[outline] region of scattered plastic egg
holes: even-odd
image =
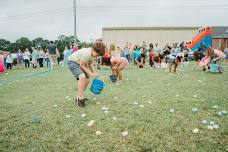
[[[211,108],[216,109],[219,107],[216,105],[215,105]]]
[[[192,112],[194,112],[194,113],[198,111],[198,109],[194,107],[193,109],[192,107]]]
[[[220,112],[217,112],[218,117],[219,116],[222,116],[223,114],[223,113],[219,111]]]
[[[213,125],[214,130],[215,129],[219,129],[219,126],[217,125]]]
[[[222,111],[223,116],[224,115],[227,115],[227,111]]]
[[[174,113],[174,109],[172,109],[168,110],[172,113]]]
[[[140,105],[141,108],[144,108],[144,105]]]
[[[100,131],[96,131],[96,135],[98,136],[102,134],[102,132]]]
[[[195,134],[197,134],[199,131],[199,129],[195,128],[191,131]]]
[[[208,121],[206,120],[202,120],[202,124],[207,125],[208,123]]]
[[[86,117],[86,114],[81,114],[81,117],[84,118]]]
[[[209,125],[210,124],[211,125],[215,125],[215,122],[214,121],[210,121]]]
[[[68,118],[72,117],[69,115],[64,116],[67,118]]]
[[[128,131],[124,131],[123,133],[122,131],[122,136],[124,137],[128,136]]]
[[[210,130],[213,130],[214,129],[213,126],[208,126],[206,127]]]
[[[96,121],[92,120],[86,125],[89,127],[93,126],[93,125],[95,122]]]

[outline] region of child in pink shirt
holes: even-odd
[[[4,73],[6,70],[4,64],[4,53],[2,52],[0,52],[0,73]]]
[[[77,47],[76,47],[73,48],[73,53],[79,50],[78,49]]]

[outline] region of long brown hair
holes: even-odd
[[[211,58],[215,57],[214,56],[214,49],[210,47],[207,47],[206,50],[206,55]]]

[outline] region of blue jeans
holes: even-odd
[[[130,62],[130,54],[126,54],[128,55],[125,55],[125,57],[128,61],[129,64]]]
[[[4,66],[7,67],[6,58],[4,58]]]
[[[48,58],[46,58],[46,61],[47,67],[50,67],[50,59]]]
[[[66,58],[64,58],[64,66],[67,67],[68,59]]]

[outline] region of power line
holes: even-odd
[[[38,15],[44,15],[54,13],[63,12],[67,10],[69,11],[73,11],[73,8],[72,7],[68,7],[66,8],[62,8],[50,10],[40,11],[28,13],[20,14],[16,15],[12,15],[3,17],[0,17],[0,19],[12,19],[20,17],[32,17]]]
[[[76,6],[77,10],[82,11],[102,11],[106,10],[111,11],[117,11],[126,12],[135,11],[139,12],[140,11],[155,11],[160,12],[165,10],[166,11],[182,8],[186,10],[197,9],[214,9],[211,11],[216,11],[221,10],[228,9],[228,5],[89,5],[85,6],[81,5],[82,6]],[[65,12],[70,11],[73,13],[74,8],[72,7],[68,7],[64,8],[61,8],[50,10],[39,11],[35,12],[20,14],[16,15],[12,15],[3,17],[0,17],[0,21],[4,21],[17,19],[21,19],[29,17],[36,17],[45,15],[56,14],[67,13]]]
[[[95,10],[107,9],[128,10],[139,10],[153,9],[157,9],[178,8],[204,8],[223,9],[228,9],[228,5],[203,5],[199,6],[195,5],[196,6],[190,5],[153,5],[118,5],[100,5],[96,6],[91,5],[89,6],[81,6],[75,7],[80,10],[86,9]],[[67,11],[72,11],[74,10],[73,7],[68,7],[64,8],[60,8],[51,10],[40,11],[28,13],[23,14],[13,15],[2,17],[0,17],[0,19],[8,19],[12,18],[33,16],[40,15],[46,15],[50,13],[54,13],[69,10]]]
[[[173,8],[180,7],[196,8],[205,8],[203,7],[215,8],[220,7],[218,8],[223,7],[228,7],[228,4],[218,5],[201,5],[203,4],[199,5],[154,5],[148,4],[150,5],[90,5],[82,6],[84,5],[78,6],[76,7],[79,8],[104,8],[111,7],[120,8],[124,8],[128,7],[126,8],[133,7],[131,8],[136,7],[140,8],[149,7],[162,7],[166,8],[169,7],[167,8],[172,7],[170,8],[175,7]]]
[[[146,10],[151,9],[149,10],[156,9],[217,9],[215,10],[222,9],[228,9],[228,5],[223,5],[225,6],[95,6],[97,7],[89,6],[77,7],[78,10],[104,10],[108,9],[123,10]]]

